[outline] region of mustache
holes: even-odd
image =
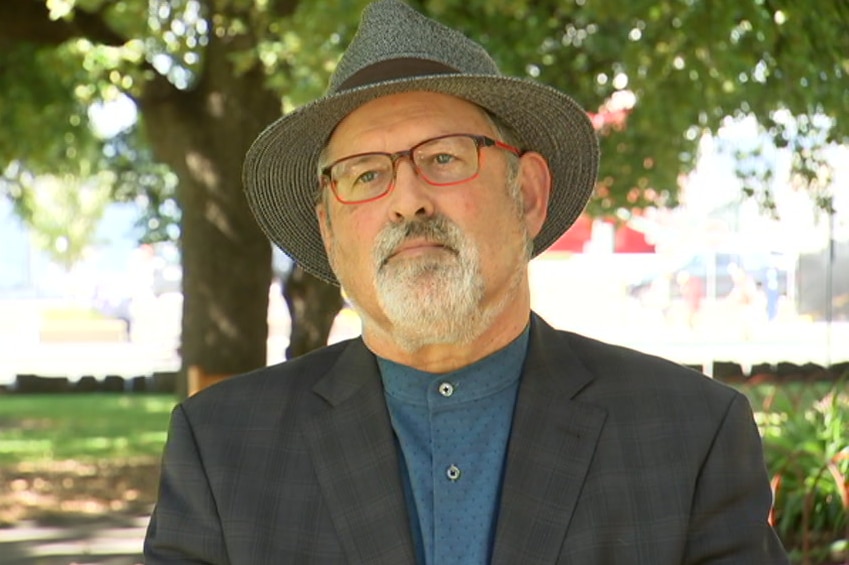
[[[423,239],[441,245],[455,254],[459,254],[459,250],[463,236],[459,227],[446,217],[442,215],[437,215],[422,219],[406,220],[402,222],[389,224],[381,230],[377,238],[374,254],[378,268],[382,267],[395,252],[398,247],[408,240],[413,239]]]

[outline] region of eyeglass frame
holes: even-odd
[[[429,185],[441,187],[458,185],[473,180],[479,176],[482,163],[481,148],[496,147],[507,151],[521,157],[527,151],[502,141],[484,135],[465,133],[453,133],[438,136],[420,141],[408,149],[392,153],[386,152],[366,152],[346,156],[336,160],[320,169],[320,181],[322,186],[329,185],[334,196],[339,203],[346,205],[357,205],[375,201],[388,195],[395,188],[397,173],[397,164],[402,157],[408,157],[415,174]],[[475,143],[477,160],[475,173],[462,180],[445,183],[433,182],[424,175],[413,157],[414,151],[423,145],[449,137],[463,137],[470,138]],[[331,169],[339,163],[353,158],[362,157],[372,155],[389,157],[392,165],[392,177],[385,190],[378,195],[362,200],[351,201],[342,199],[337,192],[337,182],[331,176]]]

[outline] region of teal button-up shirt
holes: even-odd
[[[489,563],[493,544],[506,451],[522,366],[526,353],[529,332],[528,328],[508,346],[469,366],[446,374],[428,373],[378,357],[388,409],[401,452],[401,469],[419,563],[430,565],[468,565]]]

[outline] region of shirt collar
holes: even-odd
[[[449,383],[461,394],[457,395],[456,401],[465,402],[477,400],[494,394],[516,383],[519,379],[526,354],[530,327],[526,326],[522,333],[507,346],[472,364],[447,373],[433,373],[424,371],[380,357],[377,358],[385,393],[403,402],[426,406],[428,394],[433,393],[441,383]]]

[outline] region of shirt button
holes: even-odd
[[[446,398],[452,396],[454,392],[454,386],[448,382],[444,382],[439,385],[438,389],[440,394]]]
[[[447,478],[452,481],[456,481],[460,478],[461,474],[460,470],[457,466],[452,464],[447,468],[446,473]]]

